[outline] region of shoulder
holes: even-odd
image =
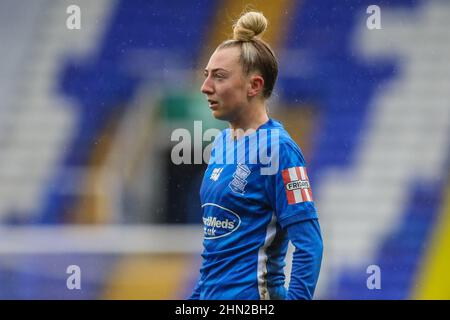
[[[292,138],[288,132],[280,122],[276,120],[273,120],[274,125],[272,128],[277,131],[276,135],[279,137],[277,143],[281,157],[291,156],[296,157],[300,157],[303,162],[304,162],[303,152],[299,146]],[[272,140],[272,149],[274,146]]]

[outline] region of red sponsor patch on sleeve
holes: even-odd
[[[282,171],[282,175],[286,193],[288,201],[288,204],[294,204],[309,201],[313,201],[311,189],[308,176],[307,177],[306,167],[293,167],[283,170]]]

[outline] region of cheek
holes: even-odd
[[[228,85],[219,85],[217,86],[216,87],[216,93],[221,102],[225,102],[229,101],[231,96],[232,96],[233,92],[232,88]]]
[[[242,85],[238,84],[234,84],[236,85],[230,85],[224,86],[219,90],[217,91],[221,98],[222,98],[223,102],[227,102],[238,103],[246,99],[246,92]]]

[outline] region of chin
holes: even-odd
[[[215,119],[226,121],[228,120],[228,117],[219,111],[218,110],[214,110],[213,112],[212,110],[212,114]]]

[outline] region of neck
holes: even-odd
[[[269,119],[266,109],[265,104],[260,102],[253,105],[250,104],[240,115],[231,121],[229,123],[235,138],[239,138],[244,135],[258,129],[262,125],[268,121]],[[246,131],[249,130],[249,132]]]

